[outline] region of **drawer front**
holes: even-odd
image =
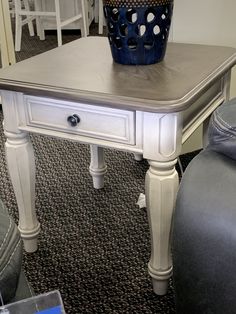
[[[82,136],[98,138],[106,140],[131,144],[135,144],[135,112],[126,110],[113,109],[105,107],[83,104],[52,99],[42,98],[31,96],[25,96],[26,114],[26,125],[33,127],[47,129],[62,132],[77,134]],[[75,115],[79,117],[79,122],[74,127],[68,121],[68,117],[72,116]]]

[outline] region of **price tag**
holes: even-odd
[[[58,306],[44,310],[40,311],[34,314],[63,314],[61,307],[62,306]]]

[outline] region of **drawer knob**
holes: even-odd
[[[74,127],[75,126],[80,122],[80,120],[79,116],[78,116],[75,114],[72,115],[67,118],[67,120],[70,124],[70,125]]]

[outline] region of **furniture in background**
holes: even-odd
[[[80,39],[24,61],[0,71],[0,86],[4,118],[4,127],[6,138],[6,158],[19,209],[19,227],[27,252],[34,252],[37,248],[37,237],[40,231],[40,225],[37,219],[35,209],[35,169],[34,154],[29,135],[30,132],[91,144],[91,159],[90,170],[95,188],[102,188],[106,168],[103,152],[103,146],[142,155],[151,165],[146,175],[145,186],[151,237],[151,256],[148,268],[153,281],[154,292],[158,294],[165,294],[172,271],[172,262],[170,252],[170,233],[172,216],[179,180],[175,167],[182,145],[200,124],[207,120],[213,111],[228,98],[231,68],[236,62],[236,50],[232,48],[170,43],[168,46],[164,62],[148,66],[126,66],[113,63],[107,38],[101,37],[89,37]]]
[[[62,27],[69,24],[73,23],[75,21],[80,21],[81,25],[81,35],[87,37],[87,21],[85,7],[85,0],[76,0],[81,6],[81,11],[68,18],[63,20],[62,18],[60,6],[60,0],[54,0],[54,6],[53,10],[49,11],[44,11],[42,5],[42,0],[33,0],[34,5],[33,9],[30,5],[29,0],[23,0],[24,8],[22,8],[22,4],[21,0],[14,0],[15,6],[14,10],[15,18],[15,51],[20,51],[21,49],[22,28],[26,23],[30,25],[29,26],[30,34],[32,37],[34,34],[33,26],[29,24],[33,20],[37,20],[36,21],[37,34],[41,40],[45,40],[45,32],[42,21],[43,17],[50,17],[55,19],[56,23],[57,36],[58,42],[58,46],[62,46]]]
[[[7,210],[3,204],[0,199],[0,266],[0,289],[4,304],[15,302],[19,300],[27,298],[32,296],[32,290],[23,272],[22,267],[22,261],[23,251],[22,242],[19,231],[17,227],[13,221],[9,216]]]
[[[14,16],[15,16],[15,7],[18,7],[19,4],[21,10],[23,6],[26,12],[29,11],[30,11],[30,1],[28,0],[24,0],[18,1],[18,3],[16,6],[15,4],[15,0],[9,0],[10,13]],[[34,29],[32,20],[36,19],[35,18],[35,17],[31,15],[29,16],[26,15],[22,16],[22,19],[18,19],[16,22],[21,23],[20,26],[23,27],[23,25],[27,24],[30,36],[34,36]],[[19,33],[19,29],[22,33],[22,29],[20,28],[16,30],[18,31],[17,35]],[[21,32],[20,34],[20,39],[21,37]]]
[[[104,19],[103,6],[103,2],[102,0],[98,0],[99,2],[99,8],[98,23],[99,27],[98,32],[99,34],[103,34]]]
[[[103,0],[95,0],[94,10],[94,14],[95,22],[98,23],[98,34],[103,34],[103,26],[106,24],[105,21],[103,7]]]
[[[236,274],[235,270],[236,260],[236,197],[235,193],[236,179],[236,101],[235,98],[216,109],[212,116],[209,126],[209,146],[191,161],[182,179],[178,194],[173,222],[173,241],[172,245],[173,259],[173,269],[174,289],[176,296],[177,314],[205,314],[209,313],[220,314],[228,314],[235,313],[236,303],[235,293],[236,289]]]
[[[2,67],[5,67],[11,64],[14,64],[15,62],[14,43],[13,45],[12,31],[10,17],[9,11],[8,0],[1,0],[0,3],[0,41],[1,59]]]
[[[90,25],[94,19],[97,24],[99,29],[98,32],[99,34],[103,34],[103,26],[105,25],[105,21],[103,11],[103,1],[101,0],[86,0],[85,3],[85,8],[87,19],[87,29],[89,29],[89,25]],[[64,0],[61,0],[61,6],[62,18],[66,18],[71,15],[71,12],[79,12],[80,10],[79,6],[78,5],[77,0],[72,0],[68,1]],[[42,22],[43,22],[43,26],[45,30],[51,29],[56,29],[56,25],[54,20],[50,19],[44,18]],[[53,1],[51,0],[46,0],[48,1],[43,1],[42,4],[43,10],[48,11],[52,10],[53,6]],[[81,26],[77,24],[77,20],[67,26],[63,27],[64,30],[66,28],[71,29],[77,29]]]
[[[76,0],[60,0],[61,11],[61,15],[63,20],[68,18],[76,13],[77,14],[81,12],[81,8],[80,3]],[[89,26],[94,19],[94,10],[96,2],[96,0],[85,0],[84,4],[85,6],[86,15],[87,21],[87,28],[89,28]],[[50,19],[46,17],[44,17],[42,21],[44,30],[51,30],[56,29],[56,24],[54,19]],[[42,7],[43,11],[52,11],[54,7],[54,0],[41,0]],[[63,29],[80,29],[81,26],[78,20],[73,22],[67,25],[63,26]]]

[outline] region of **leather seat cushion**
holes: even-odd
[[[236,160],[236,102],[236,98],[235,98],[227,102],[222,105],[215,110],[211,118],[209,125],[208,135],[209,141],[209,149],[216,151],[225,155],[235,160]]]
[[[19,277],[21,272],[22,258],[22,243],[19,232],[17,227],[13,221],[9,216],[6,209],[0,200],[0,289],[4,302],[7,303],[14,298],[17,288]]]
[[[181,181],[180,188],[178,193],[175,212],[173,220],[173,236],[172,240],[173,268],[173,274],[176,297],[177,309],[177,313],[186,314],[210,313],[219,314],[223,313],[228,314],[235,313],[236,305],[235,290],[236,292],[236,274],[235,270],[236,260],[236,173],[236,161],[215,151],[205,150],[192,160],[187,168]]]

